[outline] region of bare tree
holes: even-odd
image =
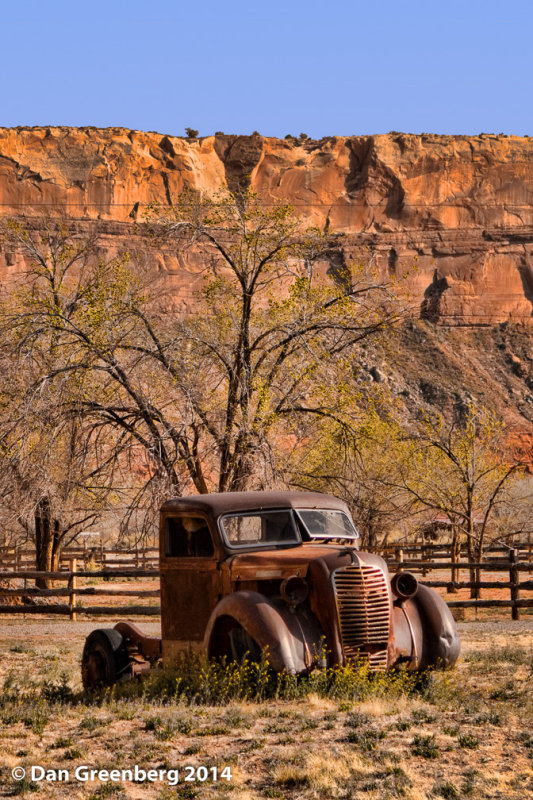
[[[178,494],[191,485],[197,492],[235,490],[276,480],[276,449],[300,418],[331,419],[341,426],[349,426],[352,347],[392,325],[399,315],[389,283],[361,268],[338,264],[332,267],[330,255],[336,239],[302,225],[288,204],[265,209],[252,192],[235,195],[225,191],[212,198],[186,192],[164,218],[153,209],[149,229],[156,242],[161,235],[179,249],[193,246],[200,255],[203,285],[192,313],[170,312],[157,285],[148,286],[144,272],[125,255],[106,262],[72,254],[73,242],[59,229],[43,242],[19,228],[14,233],[30,264],[24,308],[3,320],[15,334],[19,353],[29,354],[44,340],[61,357],[40,381],[52,384],[68,375],[71,400],[62,407],[124,434],[144,450],[159,480],[164,476],[168,490]]]
[[[302,457],[293,472],[292,484],[307,489],[332,492],[347,501],[361,538],[361,549],[372,549],[387,545],[403,524],[418,512],[413,506],[412,499],[401,484],[400,477],[405,474],[404,468],[409,462],[402,428],[382,408],[381,415],[377,412],[371,390],[367,388],[364,408],[360,410],[355,436],[346,439],[338,428],[326,423],[319,437],[309,440],[307,446],[302,448]]]
[[[400,480],[388,481],[402,487],[410,497],[415,508],[430,510],[445,516],[450,521],[452,532],[452,560],[459,561],[461,542],[466,541],[469,562],[479,562],[482,558],[491,524],[500,510],[506,507],[513,482],[522,474],[526,464],[505,454],[505,428],[497,416],[485,409],[477,409],[472,403],[465,409],[458,407],[449,423],[440,415],[426,418],[415,434],[405,437],[409,445]],[[479,581],[479,570],[473,569],[471,575],[472,582]],[[472,588],[472,597],[479,596],[477,590]]]
[[[125,448],[125,435],[117,436],[96,421],[85,418],[73,399],[90,390],[85,374],[77,375],[70,368],[72,353],[63,345],[54,328],[36,330],[26,324],[26,313],[31,306],[34,289],[26,274],[20,284],[2,295],[0,309],[0,364],[3,376],[0,397],[0,515],[4,530],[12,531],[17,539],[32,542],[35,548],[37,569],[44,571],[56,570],[61,549],[74,541],[82,530],[89,528],[98,521],[109,500],[118,458]],[[23,246],[26,255],[32,257],[31,278],[45,263],[59,284],[52,282],[48,299],[50,315],[57,314],[60,306],[59,292],[61,275],[76,265],[83,267],[90,256],[95,258],[94,243],[71,236],[59,222],[45,227],[45,233],[31,233],[15,224],[7,225],[3,234]],[[44,252],[47,258],[38,262]]]
[[[110,458],[101,452],[97,431],[92,423],[72,415],[64,417],[60,408],[51,405],[51,397],[27,404],[28,397],[22,396],[5,407],[0,415],[0,496],[2,501],[0,517],[4,530],[19,531],[19,540],[32,542],[35,548],[37,569],[44,571],[57,570],[61,550],[73,542],[82,530],[86,530],[99,521],[109,501],[109,495],[112,490],[112,475],[116,452]]]

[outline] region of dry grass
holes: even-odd
[[[179,700],[148,699],[146,695],[119,698],[108,695],[92,701],[79,697],[79,659],[86,629],[74,623],[66,626],[70,634],[60,638],[42,634],[43,621],[29,620],[23,643],[6,625],[0,635],[0,708],[1,764],[0,795],[66,799],[129,798],[167,800],[191,797],[241,800],[331,798],[430,800],[437,798],[496,798],[520,800],[533,795],[533,631],[515,631],[505,619],[487,633],[479,626],[463,625],[463,657],[454,672],[434,675],[424,690],[414,694],[387,693],[358,700],[320,696],[319,692],[292,701],[230,702],[225,705],[191,705]],[[164,782],[135,784],[130,781],[77,783],[71,777],[79,764],[107,770],[133,768],[165,770],[188,766],[231,767],[232,780],[180,783],[173,788]],[[10,769],[31,764],[70,771],[71,782],[51,783],[12,782]]]

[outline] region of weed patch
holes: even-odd
[[[460,747],[467,749],[478,749],[479,745],[479,740],[475,737],[471,735],[467,734],[463,734],[458,737],[458,743]]]
[[[156,738],[162,741],[169,741],[177,734],[189,735],[192,730],[192,722],[188,719],[178,716],[164,716],[159,715],[150,717],[146,720],[145,727],[146,731],[151,731],[155,734]]]
[[[427,759],[435,759],[439,757],[439,749],[436,743],[435,735],[422,735],[416,734],[411,745],[411,751],[413,755],[420,756]]]
[[[435,787],[434,792],[438,797],[442,797],[445,800],[452,800],[459,797],[460,795],[459,791],[453,783],[449,782],[438,784]]]
[[[350,731],[346,739],[347,741],[358,745],[363,752],[369,752],[376,749],[378,741],[383,739],[387,736],[383,730],[368,729],[362,732],[354,731]]]
[[[466,662],[478,665],[483,664],[492,669],[495,664],[501,664],[528,665],[531,663],[531,654],[526,648],[518,647],[505,646],[503,647],[493,647],[483,650],[470,652],[465,658]]]

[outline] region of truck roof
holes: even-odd
[[[331,495],[317,492],[287,491],[250,491],[246,492],[237,492],[215,493],[173,498],[163,503],[161,507],[161,512],[176,511],[194,511],[201,512],[214,516],[230,513],[268,509],[284,509],[288,508],[309,509],[324,509],[339,510],[349,514],[348,508],[345,502]]]

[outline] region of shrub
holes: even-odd
[[[458,739],[458,743],[460,747],[468,749],[477,749],[479,746],[479,740],[475,737],[471,735],[467,734],[461,734]]]
[[[354,731],[350,731],[347,737],[347,742],[358,744],[361,749],[365,752],[369,752],[377,748],[377,741],[384,739],[386,735],[382,730],[369,729],[362,732]]]
[[[440,784],[436,785],[434,790],[435,794],[447,800],[453,800],[453,798],[459,797],[459,793],[457,789],[452,782],[447,782]]]
[[[425,736],[416,734],[411,745],[411,750],[413,754],[428,759],[434,759],[439,757],[439,750],[435,739],[435,735],[429,735]]]
[[[147,718],[145,726],[147,731],[153,731],[155,736],[160,740],[165,741],[171,740],[177,733],[187,735],[191,733],[192,727],[191,721],[180,716],[171,716],[163,717],[159,715]]]

